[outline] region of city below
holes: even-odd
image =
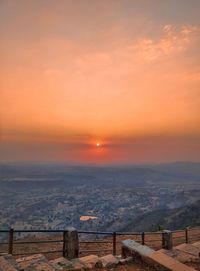
[[[5,164],[1,164],[0,193],[0,203],[1,207],[0,214],[0,229],[7,229],[11,227],[18,229],[64,229],[69,226],[73,226],[79,230],[110,231],[155,231],[163,228],[172,230],[189,226],[193,226],[200,225],[199,205],[200,185],[200,164],[196,163],[176,163],[155,165],[94,167],[95,166],[73,166],[61,164],[43,164],[39,165],[29,164]]]

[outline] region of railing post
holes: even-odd
[[[66,240],[65,235],[66,237],[66,231],[63,231],[63,250],[62,254],[63,252],[63,257],[66,257],[66,249],[65,251],[66,244]]]
[[[165,246],[164,236],[164,232],[162,232],[162,248],[166,247]]]
[[[145,232],[142,232],[142,245],[145,245]]]
[[[63,256],[69,259],[77,258],[79,255],[79,242],[78,233],[76,229],[72,227],[69,227],[65,232],[64,230],[63,237]]]
[[[172,232],[168,230],[164,230],[162,234],[162,246],[163,248],[168,250],[172,249],[173,245],[172,234]]]
[[[14,229],[12,228],[10,228],[9,233],[9,240],[8,253],[12,255],[13,253],[13,247],[14,233]]]
[[[185,242],[188,243],[189,242],[188,235],[188,227],[186,227],[185,232]]]
[[[113,254],[115,257],[116,253],[116,232],[113,232]]]

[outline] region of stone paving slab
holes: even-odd
[[[156,270],[163,271],[192,271],[196,270],[174,259],[168,255],[160,251],[155,251],[132,240],[126,240],[122,242],[122,251],[123,249],[124,248],[130,250],[131,253],[133,257],[137,257],[140,256],[142,260],[150,266],[153,266]]]
[[[159,250],[159,251],[166,254],[167,255],[183,263],[193,261],[195,261],[197,257],[191,254],[186,253],[188,252],[181,251],[177,249],[173,248],[175,249],[169,250],[163,250],[165,249]]]
[[[163,267],[163,270],[178,271],[194,271],[194,269],[185,265],[185,264],[179,262],[174,259],[163,253],[158,251],[150,255],[149,257],[154,263],[155,261],[155,266],[157,266],[159,268],[160,265],[162,269]]]
[[[195,269],[181,263],[176,263],[178,264],[171,265],[169,270],[172,271],[195,271]]]
[[[187,244],[185,243],[177,246],[170,250],[166,250],[164,249],[158,250],[161,252],[183,263],[194,262],[195,262],[198,260],[199,260],[200,247],[198,247],[200,243],[199,241],[196,245],[196,243],[192,244]]]
[[[192,245],[200,249],[200,241],[193,243]]]
[[[182,251],[194,256],[199,257],[200,248],[197,247],[192,244],[182,244],[177,246],[176,245],[176,249],[179,249],[177,250]]]

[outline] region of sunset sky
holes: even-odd
[[[0,116],[1,132],[0,161],[61,161],[79,163],[131,163],[177,161],[185,160],[200,161],[200,0],[194,0],[28,0],[0,0]]]

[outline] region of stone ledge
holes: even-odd
[[[155,251],[147,246],[143,245],[141,245],[133,240],[130,239],[122,241],[122,256],[124,257],[129,256],[131,255],[126,255],[126,252],[127,254],[129,250],[129,254],[135,253],[136,252],[141,256],[148,256],[153,253],[155,252]]]

